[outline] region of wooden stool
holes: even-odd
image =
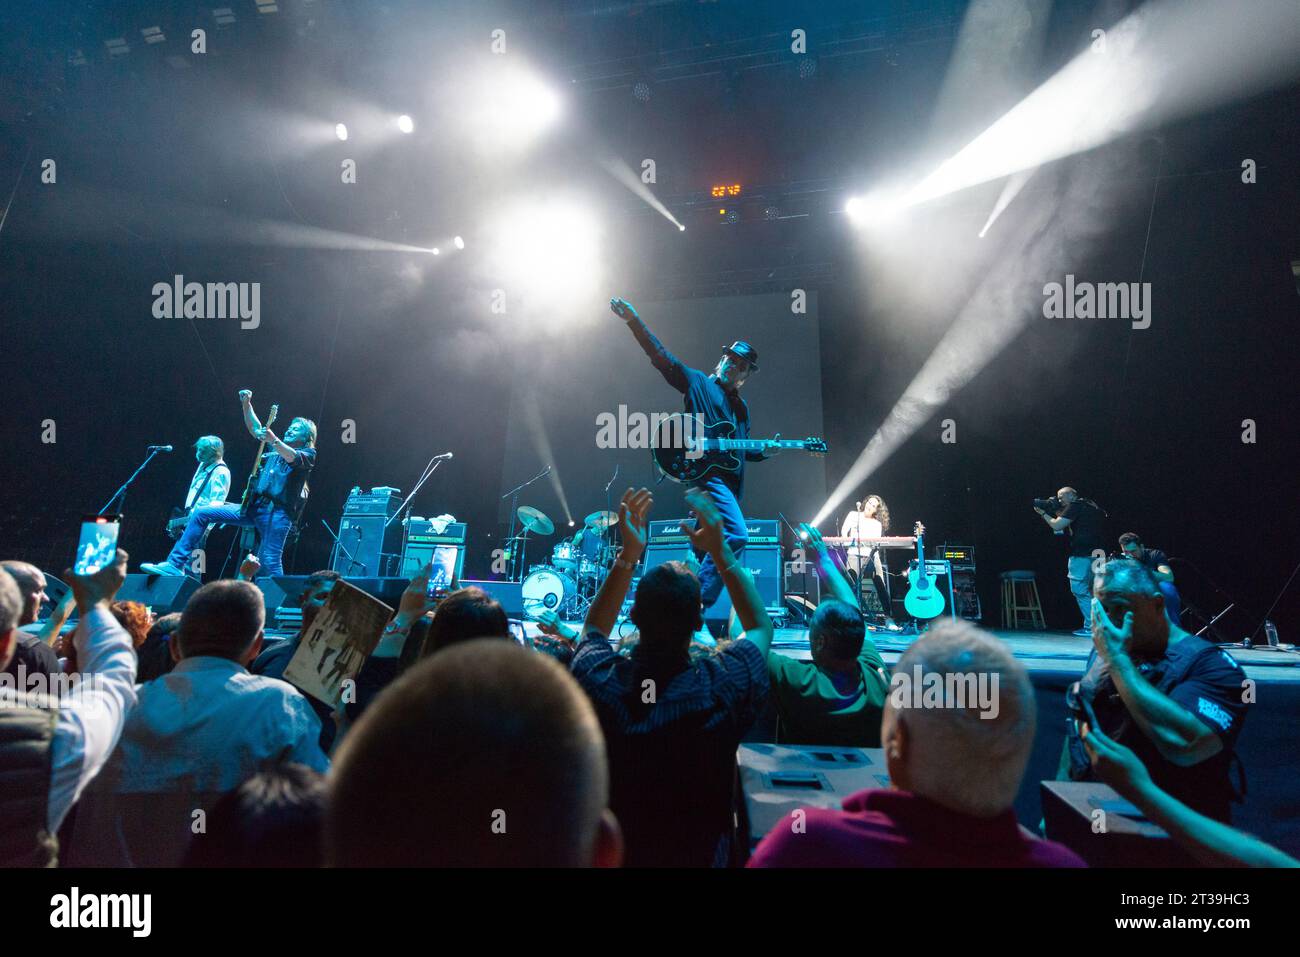
[[[1000,577],[1002,585],[1002,617],[1003,627],[1018,630],[1024,625],[1037,630],[1046,630],[1034,572],[1029,570],[1013,570],[1001,573]]]

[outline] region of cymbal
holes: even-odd
[[[525,528],[538,535],[551,535],[555,529],[553,522],[544,513],[537,509],[529,506],[522,506],[517,509],[517,516]]]
[[[616,512],[602,510],[602,511],[593,512],[584,519],[584,524],[589,528],[596,530],[603,530],[619,523],[619,516]]]

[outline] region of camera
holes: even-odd
[[[1042,510],[1051,513],[1057,513],[1061,508],[1061,503],[1057,497],[1054,496],[1046,498],[1037,498],[1033,499],[1034,508]]]

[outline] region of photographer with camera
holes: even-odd
[[[1054,498],[1034,500],[1034,509],[1057,534],[1064,534],[1068,528],[1070,544],[1067,572],[1070,589],[1078,604],[1083,625],[1072,633],[1078,637],[1091,637],[1092,564],[1095,550],[1105,554],[1104,535],[1102,525],[1105,514],[1092,500],[1081,497],[1075,489],[1067,486],[1060,489]]]

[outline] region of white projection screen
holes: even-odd
[[[617,468],[619,473],[608,495],[615,511],[623,489],[644,484],[656,493],[652,520],[685,517],[683,487],[666,478],[658,484],[648,448],[598,448],[598,415],[619,413],[620,404],[630,413],[680,412],[682,396],[665,382],[621,320],[610,314],[607,323],[585,326],[571,341],[555,340],[522,362],[514,383],[500,495],[551,465],[554,472],[520,493],[518,503],[542,509],[557,525],[556,535],[529,549],[530,562],[543,563],[553,542],[567,533],[567,524],[606,506],[605,486]],[[821,369],[816,295],[808,292],[806,313],[792,313],[790,292],[635,303],[642,318],[668,349],[686,364],[711,372],[724,346],[741,337],[758,350],[760,370],[745,383],[742,394],[749,403],[753,437],[803,438],[823,435]],[[772,461],[747,464],[743,507],[747,518],[777,518],[780,511],[792,522],[808,519],[826,498],[824,459],[799,451],[785,451]],[[509,499],[502,502],[498,517],[508,522]]]

